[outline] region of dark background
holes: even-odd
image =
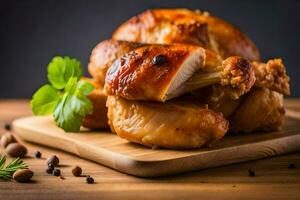
[[[41,85],[46,82],[46,66],[54,55],[68,55],[80,59],[85,67],[92,49],[97,43],[104,39],[110,38],[112,32],[123,22],[133,16],[147,9],[163,7],[182,7],[205,10],[232,23],[248,34],[260,49],[263,60],[275,57],[282,57],[286,65],[291,79],[293,97],[300,97],[300,76],[300,67],[298,63],[300,58],[300,1],[291,1],[231,0],[214,1],[210,0],[166,0],[162,1],[154,0],[147,1],[139,0],[121,1],[111,0],[107,1],[79,0],[72,1],[62,0],[58,1],[52,0],[9,0],[5,1],[0,0],[0,66],[1,72],[0,85],[0,98],[28,98]]]

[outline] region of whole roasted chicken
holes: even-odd
[[[283,126],[284,118],[283,95],[290,95],[289,80],[282,59],[274,59],[264,63],[259,60],[259,53],[253,42],[243,33],[223,20],[210,16],[207,12],[193,11],[185,9],[157,9],[146,11],[121,25],[114,33],[112,39],[101,42],[93,50],[88,68],[98,92],[92,93],[90,97],[94,104],[94,113],[86,118],[84,125],[90,128],[105,128],[109,125],[112,131],[121,137],[135,143],[139,143],[152,148],[163,147],[161,148],[183,149],[196,148],[210,144],[222,138],[227,131],[240,132],[250,132],[258,130],[278,130]],[[107,111],[108,125],[105,117],[98,117]]]

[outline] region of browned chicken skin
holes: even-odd
[[[101,42],[94,48],[90,57],[90,61],[88,67],[88,69],[90,73],[95,80],[100,86],[104,86],[105,81],[106,73],[109,68],[113,63],[116,59],[133,50],[139,47],[143,46],[147,45],[146,44],[123,41],[111,40],[106,40]]]
[[[126,100],[120,97],[109,96],[107,102],[109,123],[111,127],[112,131],[116,132],[119,136],[135,143],[139,143],[149,147],[157,147],[177,149],[188,149],[200,147],[204,145],[208,145],[222,138],[228,129],[228,121],[224,119],[221,113],[217,113],[195,104],[190,104],[186,99],[184,102],[176,101],[169,101],[165,103],[138,101],[132,101]]]
[[[207,48],[211,49],[218,53],[224,58],[231,56],[240,56],[250,60],[259,60],[259,53],[253,42],[244,34],[236,28],[228,23],[218,18],[211,16],[206,12],[202,12],[185,9],[155,9],[151,10],[148,10],[132,18],[120,26],[113,34],[113,39],[145,43],[161,43],[165,44],[176,43],[182,43],[198,45]]]

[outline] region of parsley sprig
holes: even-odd
[[[10,180],[12,177],[15,171],[17,171],[19,169],[24,169],[28,168],[28,165],[18,158],[17,158],[12,161],[7,165],[5,165],[6,161],[6,157],[5,156],[1,156],[0,161],[0,179],[6,180]]]
[[[48,74],[47,76],[50,83],[43,86],[34,94],[31,103],[32,112],[36,115],[53,115],[56,124],[67,132],[76,132],[80,130],[83,118],[87,115],[92,113],[93,109],[91,101],[86,96],[91,93],[94,88],[90,83],[79,81],[83,74],[79,61],[73,58],[65,57],[54,57],[48,66]]]

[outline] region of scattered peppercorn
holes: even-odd
[[[294,163],[290,163],[288,167],[289,169],[293,169],[296,168],[295,164]]]
[[[55,176],[60,176],[61,172],[60,169],[54,169],[53,174]]]
[[[52,164],[51,164],[47,165],[47,167],[46,172],[50,174],[52,174],[54,169],[54,165]]]
[[[256,174],[254,173],[256,172],[250,169],[248,171],[248,175],[251,177],[255,177]]]
[[[27,153],[27,148],[24,146],[20,144],[16,143],[13,143],[9,144],[6,148],[6,154],[11,157],[15,157],[16,159],[16,157],[23,158]]]
[[[34,151],[34,156],[37,158],[41,158],[42,155],[41,152],[37,151],[35,153]]]
[[[81,176],[82,172],[82,169],[78,166],[76,166],[76,167],[72,169],[72,171],[73,175],[77,177]]]
[[[8,123],[6,123],[4,127],[6,130],[10,131],[11,129],[11,125]]]
[[[154,57],[152,61],[153,64],[155,65],[159,65],[164,63],[168,60],[167,59],[164,55],[158,55]]]
[[[87,176],[86,181],[88,184],[93,184],[94,183],[94,179],[90,176]]]
[[[50,165],[48,164],[53,164],[54,166],[58,166],[59,162],[59,158],[55,155],[52,156],[47,159],[47,164]]]

